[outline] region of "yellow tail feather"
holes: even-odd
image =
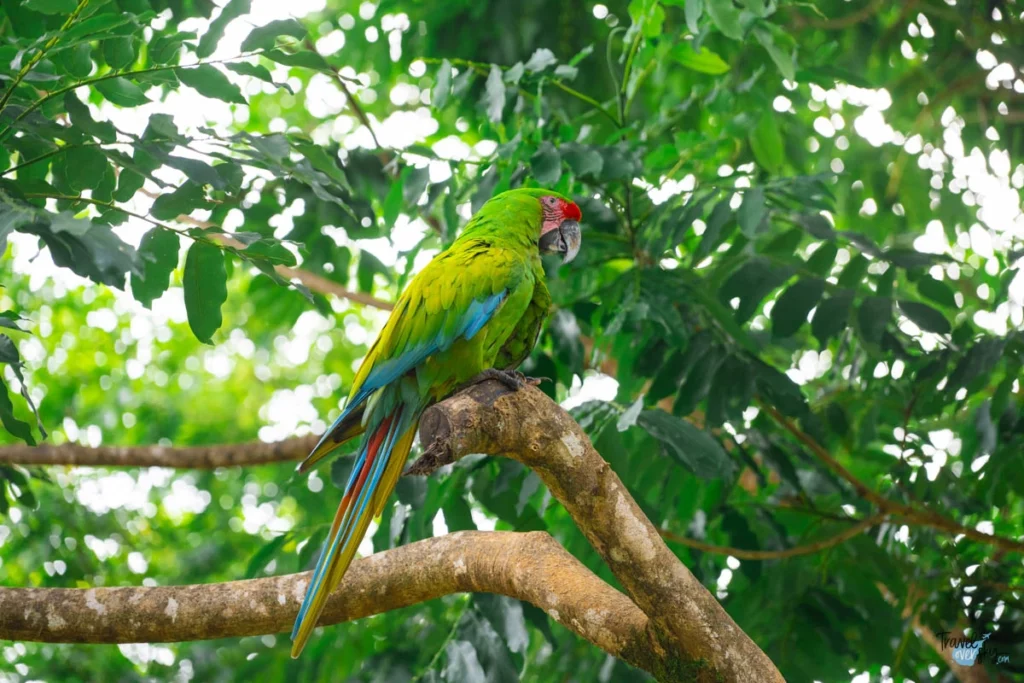
[[[352,541],[332,559],[322,589],[314,597],[307,614],[294,638],[290,656],[294,658],[299,656],[317,623],[329,597],[339,583],[353,560],[360,542],[365,535],[371,520],[379,515],[390,496],[401,474],[416,433],[415,423],[396,440],[380,480],[369,502],[367,511],[373,511],[355,520],[351,533]],[[326,542],[328,548],[333,540],[333,534]],[[345,529],[339,529],[337,533],[344,533]]]

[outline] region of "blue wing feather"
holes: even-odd
[[[485,298],[473,300],[461,317],[450,335],[446,335],[443,330],[439,331],[434,338],[410,348],[399,356],[381,363],[370,372],[359,391],[323,436],[312,452],[317,453],[333,434],[340,424],[375,391],[393,382],[404,375],[434,353],[446,351],[461,337],[471,339],[484,327],[507,297],[509,291],[506,289]]]

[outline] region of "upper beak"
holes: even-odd
[[[542,251],[563,254],[563,264],[571,262],[577,255],[580,249],[582,238],[579,223],[573,220],[564,220],[557,229],[552,230],[542,235],[539,241],[539,246]]]

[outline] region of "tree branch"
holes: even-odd
[[[754,560],[752,561],[782,559],[815,553],[838,545],[859,535],[871,527],[876,525],[885,519],[886,514],[879,514],[861,521],[833,536],[817,541],[802,545],[780,550],[749,550],[708,544],[675,533],[665,529],[658,529],[661,536],[669,541],[705,552],[732,556],[740,560]]]
[[[16,89],[32,69],[60,40],[63,34],[77,21],[78,17],[88,4],[89,0],[80,0],[77,6],[67,17],[64,23],[40,49],[27,60],[0,99],[0,112],[4,109]]]
[[[534,604],[560,623],[603,650],[639,668],[656,672],[647,617],[625,596],[608,586],[544,532],[459,532],[414,543],[355,561],[329,600],[319,624],[330,625],[402,608],[454,593],[494,592]],[[0,639],[41,642],[98,643],[174,642],[290,632],[311,573],[307,573],[214,584],[176,586],[75,589],[47,588],[0,588]]]
[[[312,435],[272,443],[258,442],[185,447],[167,447],[156,445],[88,447],[73,443],[58,445],[46,444],[33,447],[21,444],[0,446],[0,463],[32,466],[57,465],[119,467],[162,467],[188,469],[213,469],[221,467],[264,464],[299,460],[305,457],[316,444],[319,437]]]
[[[760,400],[757,404],[775,421],[803,444],[836,475],[851,484],[858,496],[875,505],[880,511],[903,518],[909,522],[930,527],[956,535],[962,535],[972,540],[991,545],[1005,551],[1024,552],[1024,541],[981,532],[974,528],[965,526],[952,519],[931,510],[919,508],[888,499],[872,489],[848,470],[811,436],[806,433],[772,406]]]
[[[912,627],[925,643],[931,647],[950,669],[954,676],[962,683],[990,683],[991,680],[983,666],[964,666],[956,662],[952,657],[953,649],[943,647],[941,639],[931,628],[921,622],[920,615],[920,607],[915,609],[912,590],[900,615],[903,620],[910,619]],[[899,601],[889,588],[880,582],[875,584],[885,600],[894,606],[898,606]],[[966,639],[962,624],[958,623],[950,637]]]
[[[603,558],[631,598],[650,619],[661,644],[675,654],[674,676],[698,680],[754,681],[783,681],[781,675],[767,656],[742,631],[708,591],[672,553],[608,464],[601,458],[577,423],[548,397],[532,387],[513,392],[497,381],[488,381],[476,385],[428,409],[420,422],[420,440],[429,447],[409,471],[422,474],[471,453],[505,455],[532,468],[571,515],[576,524]]]

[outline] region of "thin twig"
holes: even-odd
[[[806,433],[772,406],[759,399],[758,404],[769,416],[804,445],[835,474],[849,483],[860,497],[875,505],[880,511],[903,518],[914,523],[959,535],[1009,551],[1024,552],[1024,542],[1017,540],[992,534],[987,534],[961,524],[934,511],[921,509],[888,499],[869,487],[838,462],[831,454],[812,437]]]
[[[51,91],[30,105],[14,118],[10,125],[0,132],[0,141],[5,140],[24,118],[53,98],[85,86],[116,78],[146,74],[170,70],[187,69],[211,64],[224,63],[262,54],[261,50],[215,60],[201,61],[193,64],[179,65],[167,65],[147,68],[130,71],[112,72],[99,76],[82,80],[70,85]]]
[[[859,535],[867,529],[878,524],[885,519],[886,514],[879,514],[863,520],[834,536],[814,542],[781,550],[749,550],[709,544],[677,534],[665,529],[659,529],[659,534],[666,540],[698,550],[715,554],[732,556],[740,560],[752,560],[756,561],[782,559],[815,553],[838,545]]]
[[[345,96],[349,106],[363,125],[367,128],[373,140],[375,147],[382,148],[368,117],[350,90],[345,79],[335,67],[329,65],[331,72]],[[316,54],[319,54],[311,39],[307,37],[305,40],[305,47]]]
[[[28,60],[13,80],[9,88],[0,99],[0,112],[2,112],[16,89],[31,70],[45,55],[52,48],[57,44],[67,30],[75,21],[88,4],[89,0],[81,0],[75,9],[68,16],[65,22],[60,28],[33,57]]]

